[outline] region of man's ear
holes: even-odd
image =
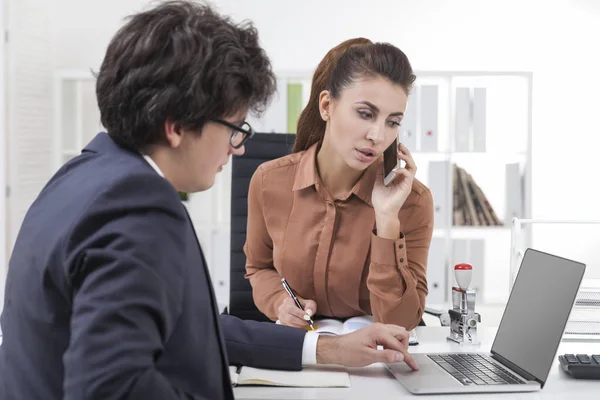
[[[172,119],[167,119],[164,124],[165,139],[166,139],[168,145],[172,148],[177,148],[181,144],[183,133],[183,131],[178,123],[171,120]]]
[[[331,99],[331,94],[328,90],[324,90],[320,93],[319,98],[319,110],[321,117],[324,121],[328,121],[330,117]]]

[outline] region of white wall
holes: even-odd
[[[0,39],[0,310],[4,300],[4,286],[7,267],[7,256],[6,252],[7,236],[7,214],[5,190],[6,186],[6,149],[7,137],[6,133],[5,104],[5,50],[4,41]],[[4,0],[0,0],[0,32],[3,32],[5,27],[5,4]]]
[[[532,170],[533,216],[539,218],[600,219],[600,210],[595,188],[594,163],[600,142],[599,128],[595,117],[600,103],[595,97],[600,90],[600,58],[595,43],[600,34],[600,5],[593,0],[505,0],[501,1],[455,0],[373,0],[369,2],[353,0],[306,0],[302,2],[258,0],[221,0],[214,2],[219,10],[233,16],[235,20],[252,19],[259,30],[262,42],[277,70],[312,70],[329,48],[350,37],[364,36],[377,41],[388,41],[402,48],[407,54],[416,70],[525,70],[534,72],[533,159]],[[47,0],[43,2],[50,15],[51,24],[49,68],[54,69],[98,70],[108,41],[121,24],[124,17],[146,6],[147,0],[107,0],[103,1]],[[559,249],[581,240],[558,233],[544,239]]]
[[[10,187],[9,210],[9,246],[14,242],[23,218],[29,207],[51,175],[52,147],[52,93],[51,89],[52,61],[51,21],[50,13],[51,5],[47,0],[11,0],[9,6],[9,40],[7,44],[7,76],[6,87],[7,91],[8,147],[8,182]]]
[[[262,42],[277,70],[312,69],[328,49],[345,39],[356,36],[391,42],[405,50],[416,70],[529,70],[534,72],[533,171],[533,213],[535,217],[570,218],[600,218],[595,185],[590,185],[588,170],[600,144],[599,126],[595,120],[599,103],[595,94],[600,91],[600,54],[595,49],[600,32],[600,5],[592,0],[519,1],[435,0],[374,0],[370,2],[347,0],[289,2],[262,0],[223,0],[214,2],[220,10],[239,20],[248,18],[254,21],[260,32]],[[124,16],[147,5],[145,0],[115,0],[99,2],[71,0],[55,0],[54,68],[98,68],[106,45]]]
[[[312,70],[329,48],[350,37],[364,36],[377,41],[388,41],[405,50],[416,70],[503,70],[532,71],[534,75],[533,104],[532,207],[533,218],[574,219],[600,219],[594,174],[596,154],[600,144],[600,129],[595,117],[600,104],[596,97],[600,90],[600,57],[595,44],[600,34],[600,2],[592,0],[505,0],[501,1],[457,0],[373,0],[369,2],[353,0],[307,0],[300,2],[261,0],[222,0],[213,2],[219,10],[233,16],[235,20],[249,19],[255,22],[263,44],[277,70]],[[146,6],[146,0],[114,0],[104,1],[54,0],[53,64],[55,69],[98,69],[109,39],[122,22],[123,17]],[[560,230],[549,231],[535,230],[533,243],[560,253],[560,249],[581,248],[583,261],[600,261],[593,239],[561,234]],[[600,265],[596,265],[597,272],[600,277]]]
[[[26,211],[50,176],[52,155],[51,150],[51,98],[52,48],[50,26],[50,14],[51,4],[45,0],[4,0],[2,10],[6,14],[2,20],[8,31],[8,41],[5,42],[4,29],[0,30],[2,64],[5,80],[1,92],[4,97],[0,104],[0,114],[7,119],[0,118],[3,133],[0,137],[0,155],[5,163],[7,182],[0,185],[0,212],[2,216],[0,237],[2,249],[0,253],[0,310],[3,306],[6,260]],[[10,196],[5,204],[5,183],[10,187]],[[8,251],[3,254],[5,244]],[[8,217],[4,220],[5,209]],[[7,144],[7,153],[3,151]]]

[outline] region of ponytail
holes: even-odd
[[[309,100],[307,105],[300,114],[297,126],[297,132],[293,152],[300,152],[308,149],[313,145],[322,141],[325,131],[326,123],[321,117],[319,110],[319,98],[322,91],[328,89],[328,84],[333,70],[341,56],[350,48],[363,45],[372,44],[370,40],[363,38],[354,38],[343,42],[329,51],[318,65],[313,75]]]

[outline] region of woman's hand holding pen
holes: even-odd
[[[310,318],[315,314],[317,306],[316,302],[312,300],[307,300],[297,297],[304,308],[305,312],[299,309],[292,298],[286,295],[278,308],[278,318],[281,324],[284,325],[300,328],[305,328],[309,325],[305,317],[306,313]]]

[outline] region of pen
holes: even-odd
[[[303,311],[305,311],[303,307],[287,282],[284,277],[281,280],[283,286],[286,291],[294,301],[298,308],[299,308]],[[308,322],[312,330],[314,331],[313,321],[308,314],[305,315],[309,317]]]

